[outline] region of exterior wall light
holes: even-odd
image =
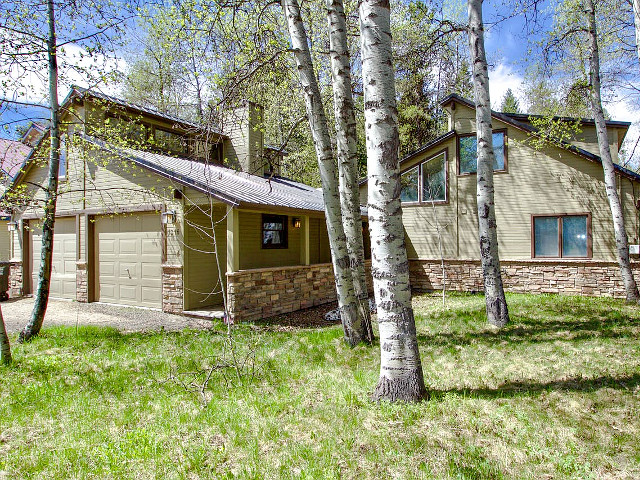
[[[301,219],[298,217],[293,217],[292,220],[292,226],[295,228],[300,228],[301,226]]]
[[[8,231],[13,232],[17,231],[18,224],[14,221],[11,221],[7,223],[7,225]]]
[[[166,225],[169,224],[174,224],[176,221],[176,212],[174,211],[168,211],[166,212],[162,212],[161,216],[161,220],[162,224]]]

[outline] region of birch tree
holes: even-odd
[[[508,308],[505,297],[500,268],[495,211],[493,174],[494,162],[492,135],[491,102],[490,103],[488,70],[484,45],[484,30],[482,16],[482,0],[468,0],[468,14],[469,18],[468,33],[471,55],[476,108],[477,154],[477,201],[479,238],[487,317],[489,323],[499,327],[505,326],[509,320]]]
[[[104,4],[95,0],[90,0],[82,4],[56,2],[52,0],[26,0],[1,4],[0,9],[0,66],[12,74],[2,82],[1,89],[7,103],[25,104],[18,96],[31,88],[27,85],[33,77],[40,79],[47,88],[50,116],[47,142],[49,162],[43,211],[42,242],[39,277],[31,319],[20,334],[19,341],[27,341],[40,332],[47,307],[51,274],[60,151],[61,128],[58,95],[58,87],[61,77],[68,80],[82,78],[90,84],[104,81],[107,76],[106,69],[113,69],[117,64],[109,59],[108,52],[113,52],[115,48],[108,35],[122,29],[127,19],[135,14],[133,2],[126,5],[115,5],[106,0]],[[80,53],[63,61],[64,68],[60,69],[60,59],[65,57],[65,50],[80,49]],[[64,26],[62,39],[59,30],[60,24]],[[120,42],[124,37],[114,35]],[[33,96],[41,92],[32,91]]]
[[[335,160],[333,154],[327,121],[308,44],[308,39],[297,0],[283,0],[282,4],[288,27],[293,51],[305,101],[305,105],[315,148],[322,185],[327,228],[335,277],[338,303],[346,341],[352,346],[366,340],[366,329],[358,313],[358,301],[355,294],[352,275],[350,269],[350,262],[342,216]]]
[[[363,226],[361,217],[358,178],[358,163],[356,121],[352,89],[351,70],[349,48],[347,41],[347,30],[346,19],[342,0],[327,0],[330,47],[330,55],[336,129],[337,161],[338,167],[341,210],[355,293],[358,300],[359,320],[363,327],[365,337],[370,344],[373,340],[373,331],[371,321],[364,262]]]
[[[10,341],[7,333],[1,309],[0,310],[0,363],[6,365],[10,364],[12,361]]]
[[[368,205],[372,255],[372,271],[380,334],[381,354],[380,377],[373,393],[373,400],[403,401],[416,402],[427,397],[417,339],[409,279],[409,267],[402,221],[398,152],[399,142],[394,74],[392,63],[390,19],[390,3],[386,0],[363,0],[359,3],[362,67],[364,91],[368,181]]]
[[[617,188],[615,171],[608,140],[608,136],[601,98],[600,63],[596,17],[596,12],[593,0],[584,0],[584,10],[588,24],[587,33],[589,49],[589,70],[592,113],[594,118],[604,176],[605,189],[612,214],[616,245],[616,253],[620,268],[622,279],[624,284],[627,302],[637,303],[640,299],[640,295],[633,274],[630,262],[628,241],[623,212]]]

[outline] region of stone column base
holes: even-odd
[[[179,265],[162,265],[162,311],[168,313],[179,314],[183,312],[183,297],[184,293],[183,288],[183,268]]]
[[[23,266],[21,261],[10,261],[9,280],[9,288],[8,293],[10,298],[18,298],[24,296],[23,281]]]
[[[88,267],[86,261],[76,261],[76,301],[83,303],[88,303]]]

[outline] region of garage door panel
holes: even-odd
[[[151,213],[108,218],[104,217],[96,219],[97,250],[96,255],[98,275],[98,297],[100,301],[161,308],[162,304],[161,283],[161,239],[159,214]]]
[[[52,254],[52,268],[50,286],[50,296],[54,298],[63,298],[76,299],[76,262],[77,258],[76,247],[77,243],[75,229],[76,225],[75,218],[56,218],[54,226],[54,238]],[[30,222],[31,236],[31,253],[32,294],[36,291],[38,283],[41,258],[42,233],[41,225],[35,222]]]

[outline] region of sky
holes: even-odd
[[[493,108],[498,110],[504,93],[510,88],[519,100],[521,108],[526,108],[522,87],[523,78],[529,54],[527,40],[531,40],[531,32],[527,34],[524,21],[521,17],[505,18],[507,11],[503,8],[498,6],[499,2],[485,2],[484,11],[486,25],[485,46],[490,66],[490,92]],[[6,124],[8,128],[4,130],[0,129],[0,137],[10,138],[15,135],[13,127],[28,118],[45,118],[49,115],[46,110],[41,108],[22,108],[17,112],[4,112],[0,124]],[[640,110],[623,98],[618,98],[604,106],[614,120],[633,121],[640,118]],[[46,71],[31,74],[24,82],[32,88],[23,88],[27,94],[26,99],[35,103],[46,103]],[[68,92],[72,83],[87,87],[81,76],[70,70],[59,90],[60,99],[64,98]],[[85,64],[88,60],[81,57],[79,48],[70,46],[65,53],[67,62]],[[634,123],[627,136],[628,142],[635,142],[640,136],[640,127]],[[126,63],[123,59],[111,60],[99,59],[99,62],[111,62],[110,65],[122,71],[126,69]],[[102,85],[101,90],[106,93],[118,94],[118,88],[113,85]],[[10,72],[0,72],[0,85],[4,77],[11,74]],[[463,2],[459,10],[464,14]],[[0,89],[0,98],[3,93]]]

